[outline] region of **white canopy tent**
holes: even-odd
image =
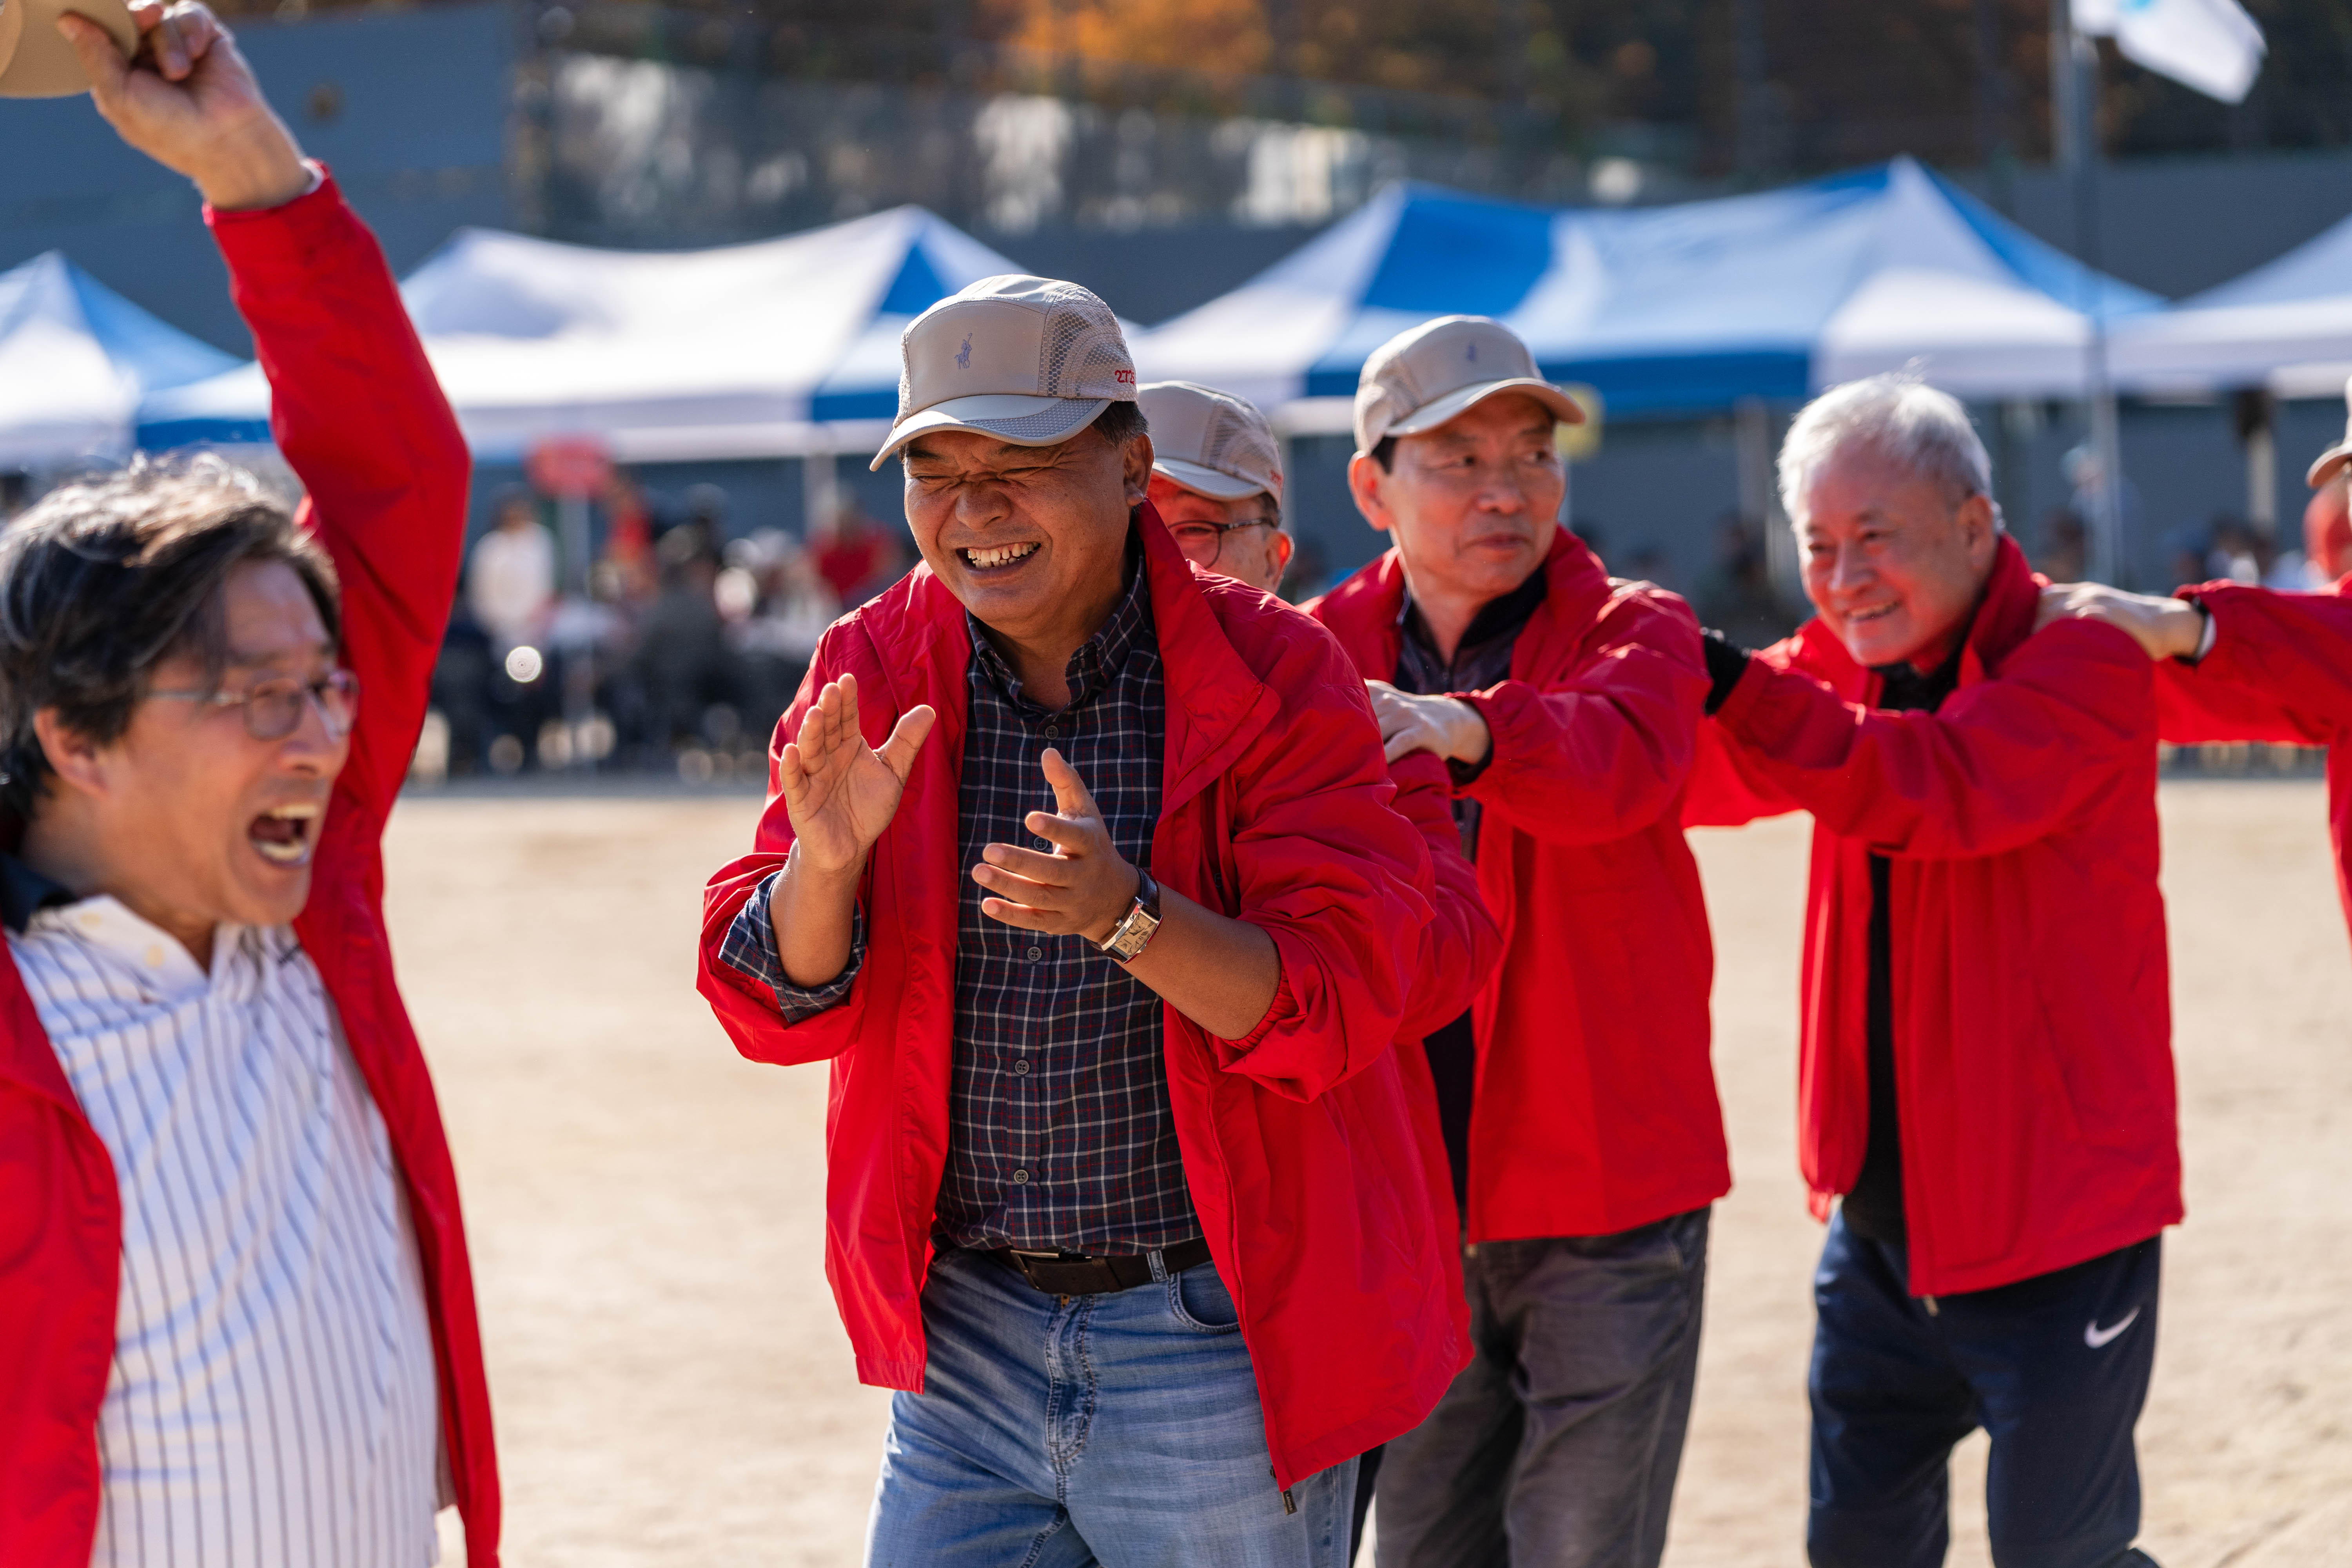
[[[920,207],[907,206],[779,239],[688,253],[602,251],[495,231],[463,230],[403,284],[404,299],[478,458],[509,461],[548,437],[594,436],[621,461],[687,460],[871,450],[895,408],[898,333],[912,315],[971,281],[1017,267]],[[140,439],[149,447],[267,439],[267,389],[254,365],[148,401],[140,410]]]
[[[0,467],[26,469],[68,468],[87,461],[118,459],[132,447],[133,416],[143,395],[217,374],[236,363],[231,357],[166,324],[106,289],[54,250],[0,274]]]
[[[2149,393],[2202,393],[2265,386],[2285,397],[2336,396],[2352,372],[2352,217],[2348,217],[2263,267],[2182,301],[2169,310],[2118,327],[2112,352],[2116,378],[2128,390]]]

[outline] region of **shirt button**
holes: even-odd
[[[101,917],[95,911],[87,911],[78,917],[78,922],[84,931],[97,931],[101,923]]]
[[[152,968],[161,967],[164,960],[163,952],[160,945],[150,945],[146,950],[143,956],[147,965]]]
[[[1017,1169],[1013,1173],[1012,1179],[1015,1184],[1026,1184],[1030,1178],[1030,1173],[1025,1169]]]
[[[1031,1070],[1031,1064],[1025,1060],[1017,1060],[1011,1070],[1016,1076],[1027,1076]]]
[[[1043,955],[1042,948],[1038,946],[1031,946],[1026,951],[1026,959],[1030,962],[1034,963],[1040,961]]]
[[[1060,731],[1058,724],[1050,723],[1044,727],[1044,734],[1049,738],[1058,737]]]

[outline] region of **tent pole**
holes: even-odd
[[[2096,125],[2097,58],[2095,45],[2074,28],[2071,0],[2051,0],[2052,118],[2053,150],[2072,188],[2074,205],[2074,252],[2084,268],[2083,310],[2089,321],[2084,371],[2090,442],[2100,480],[2091,495],[2093,516],[2084,520],[2088,540],[2086,574],[2094,580],[2121,584],[2126,573],[2119,413],[2109,368],[2107,337],[2098,270],[2102,262],[2097,201],[2098,153]]]

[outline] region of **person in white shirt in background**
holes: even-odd
[[[469,558],[467,577],[467,604],[477,621],[491,638],[500,660],[517,645],[536,645],[546,632],[555,600],[557,562],[553,538],[538,519],[535,502],[530,491],[515,486],[499,497],[494,525],[478,539]]]

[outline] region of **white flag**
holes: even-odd
[[[2257,76],[2267,46],[2258,25],[2235,0],[2073,0],[2074,26],[2081,34],[2113,37],[2121,53],[2137,65],[2169,77],[2217,100],[2233,103],[2242,100]]]

